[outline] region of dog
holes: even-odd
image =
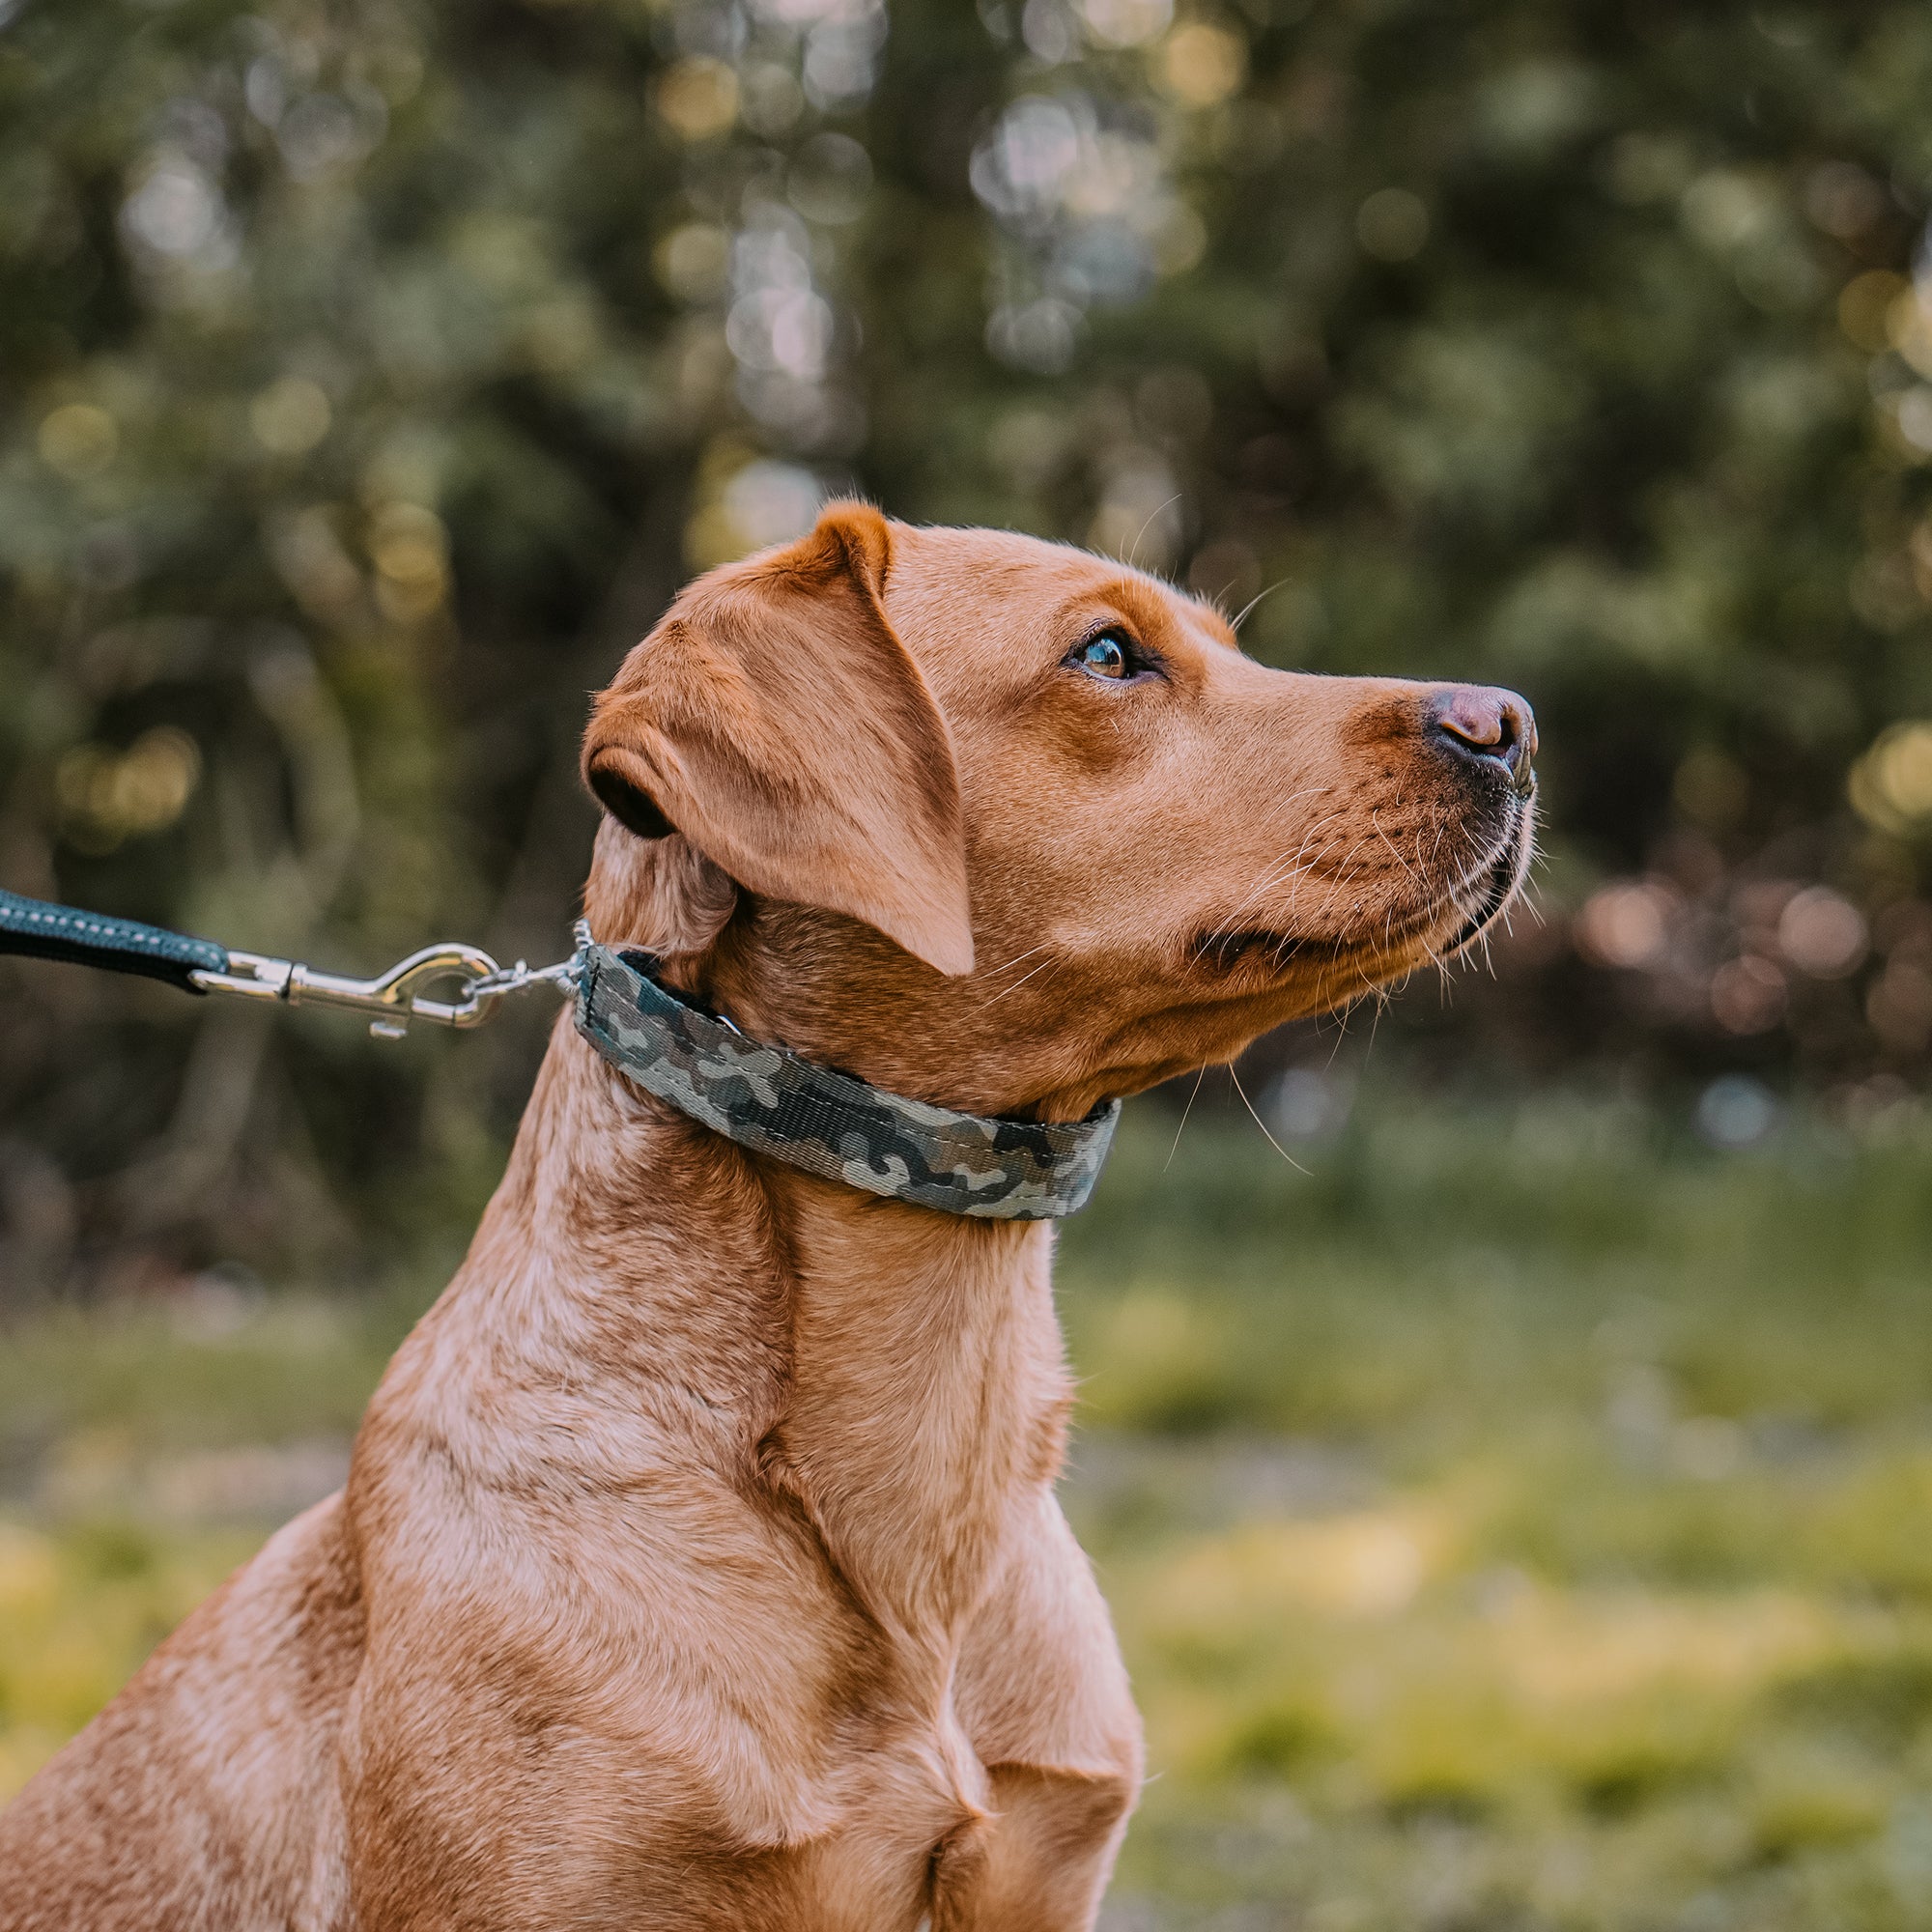
[[[399,1351],[366,1411],[345,1489],[289,1523],[175,1634],[0,1818],[0,1925],[8,1932],[430,1932],[430,1928],[1060,1932],[1092,1924],[1143,1775],[1141,1731],[1104,1603],[1054,1498],[1071,1404],[1042,1221],[941,1211],[746,1149],[612,1065],[561,1016],[504,1175],[461,1269]],[[667,993],[874,1092],[1009,1122],[1090,1122],[1120,1097],[1235,1055],[1266,1028],[1338,1006],[1476,943],[1519,891],[1531,849],[1535,724],[1521,698],[1491,689],[1285,673],[1247,660],[1218,611],[1122,564],[1011,533],[910,526],[842,501],[799,541],[697,579],[594,701],[582,770],[605,810],[583,903],[595,938],[647,954]]]

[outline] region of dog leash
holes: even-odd
[[[480,949],[458,943],[427,947],[368,980],[322,972],[301,962],[227,949],[212,941],[0,891],[0,951],[162,980],[193,994],[335,1007],[368,1014],[373,1037],[400,1039],[412,1020],[466,1030],[490,1019],[503,998],[542,983],[574,1000],[576,1030],[606,1061],[644,1090],[737,1144],[863,1191],[966,1217],[1021,1220],[1060,1218],[1086,1205],[1109,1149],[1122,1107],[1110,1100],[1077,1122],[1042,1122],[967,1114],[898,1095],[745,1035],[730,1022],[664,986],[654,955],[601,947],[580,920],[570,959],[535,970],[522,960],[504,969]]]
[[[378,1038],[400,1039],[412,1020],[462,1029],[491,1018],[500,998],[536,983],[573,986],[573,960],[533,971],[522,959],[506,970],[477,948],[454,942],[421,949],[374,979],[357,980],[320,971],[304,963],[223,948],[218,943],[127,920],[98,915],[0,891],[0,952],[28,955],[158,979],[194,994],[328,1006],[370,1013],[370,1033]],[[425,988],[453,980],[458,982],[454,999],[427,999]],[[588,942],[587,930],[580,924],[581,944]]]

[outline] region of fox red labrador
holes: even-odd
[[[1051,1218],[1085,1191],[1119,1097],[1235,1054],[1268,1027],[1333,1007],[1471,944],[1518,892],[1531,844],[1534,724],[1522,701],[1498,690],[1284,673],[1248,660],[1217,611],[1122,564],[1009,533],[908,526],[843,502],[804,538],[691,584],[595,702],[582,760],[606,810],[584,900],[602,991],[558,1023],[504,1177],[461,1270],[399,1352],[366,1412],[346,1489],[293,1521],[186,1622],[0,1819],[0,1925],[12,1932],[430,1932],[430,1928],[1055,1932],[1091,1925],[1143,1773],[1139,1725],[1105,1606],[1054,1497],[1071,1397],[1050,1290]]]

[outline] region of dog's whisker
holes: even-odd
[[[1265,598],[1293,581],[1292,575],[1275,581],[1258,592],[1230,622],[1230,629],[1238,636],[1241,626]]]
[[[1404,872],[1408,877],[1420,888],[1423,882],[1410,867],[1380,826],[1378,811],[1373,808],[1370,812],[1371,823],[1377,834]]]
[[[987,1007],[998,1004],[1029,981],[1039,973],[1058,963],[1050,958],[1042,961],[1018,979],[983,1003]]]
[[[1139,548],[1152,523],[1182,497],[1183,492],[1177,492],[1167,499],[1150,512],[1137,532],[1126,560],[1130,568],[1139,569],[1137,560]]]
[[[1009,959],[1000,965],[984,969],[984,977],[989,978],[1003,974],[1047,948],[1053,941],[1042,941]]]
[[[1235,1067],[1231,1063],[1228,1069],[1231,1080],[1244,1106],[1268,1143],[1290,1167],[1305,1176],[1310,1172],[1286,1151],[1272,1134],[1247,1095]]]
[[[1205,1065],[1197,1071],[1197,1078],[1185,1106],[1167,1158],[1163,1165],[1163,1174],[1171,1167],[1177,1152],[1195,1100],[1200,1093],[1207,1069]]]

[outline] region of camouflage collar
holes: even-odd
[[[963,1114],[887,1093],[845,1074],[812,1065],[781,1047],[752,1042],[733,1026],[676,996],[657,981],[651,954],[583,945],[576,960],[578,1030],[603,1057],[639,1085],[731,1140],[827,1179],[877,1194],[965,1216],[1023,1220],[1056,1218],[1075,1212],[1088,1200],[1114,1133],[1121,1103],[1107,1102],[1078,1123],[1041,1123]]]

